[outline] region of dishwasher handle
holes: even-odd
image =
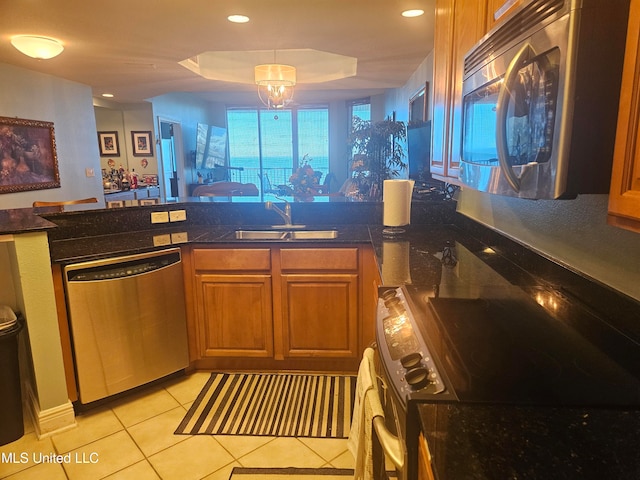
[[[64,268],[67,282],[85,282],[114,280],[137,276],[150,273],[179,263],[181,262],[180,249],[171,249],[158,252],[147,253],[100,260],[70,265]]]

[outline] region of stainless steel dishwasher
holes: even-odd
[[[63,270],[70,321],[76,373],[80,402],[84,404],[119,393],[155,380],[185,368],[188,364],[188,349],[183,278],[180,249],[174,248],[155,252],[117,257],[68,265]]]

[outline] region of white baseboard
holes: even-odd
[[[47,437],[53,434],[62,432],[76,427],[75,414],[71,401],[68,401],[64,404],[45,410],[41,410],[39,404],[37,397],[34,393],[30,384],[27,381],[24,385],[25,391],[27,397],[26,401],[29,414],[32,420],[38,439]]]

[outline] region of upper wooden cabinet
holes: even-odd
[[[486,32],[487,0],[481,0],[472,2],[460,0],[436,0],[434,52],[432,134],[431,171],[433,177],[449,183],[458,184],[458,175],[460,152],[462,109],[462,85],[464,56],[474,44],[478,42]]]
[[[640,232],[640,51],[640,0],[631,0],[619,107],[611,186],[609,198],[609,208],[608,223],[620,227],[635,231]]]

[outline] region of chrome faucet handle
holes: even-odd
[[[291,207],[288,201],[282,199],[285,203],[285,210],[283,211],[275,205],[270,201],[265,202],[265,207],[266,209],[275,211],[284,221],[286,226],[292,225],[291,220]],[[275,197],[278,198],[280,197]]]

